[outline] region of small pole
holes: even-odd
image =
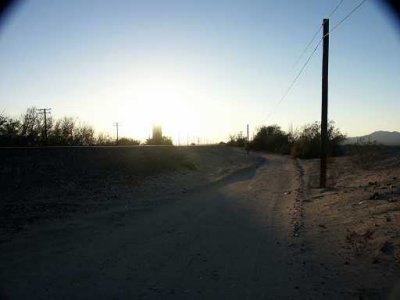
[[[47,145],[47,138],[48,140],[47,133],[47,120],[46,111],[44,111],[44,127],[45,131],[44,129],[45,135],[45,141]]]
[[[246,137],[248,143],[249,141],[249,124],[247,124],[247,139]]]
[[[115,127],[116,125],[116,145],[118,145],[119,139],[119,128],[120,124],[119,122],[115,122],[114,125]]]
[[[47,113],[51,114],[51,108],[41,108],[36,110],[39,111],[40,114],[43,114],[44,118],[44,136],[45,144],[47,145],[48,140],[47,127]]]
[[[323,19],[323,47],[322,70],[322,102],[321,125],[321,146],[320,169],[320,188],[326,188],[327,172],[327,158],[328,136],[328,73],[329,51],[329,19]]]

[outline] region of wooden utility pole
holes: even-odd
[[[43,114],[44,118],[44,137],[45,143],[46,145],[48,140],[47,127],[47,113],[51,114],[51,108],[41,108],[36,110],[40,113],[38,114]]]
[[[322,103],[321,126],[321,146],[320,169],[320,188],[326,188],[327,170],[328,130],[328,74],[329,52],[329,19],[323,19],[323,47],[322,70]]]
[[[249,124],[247,124],[247,139],[246,137],[248,143],[249,141]]]

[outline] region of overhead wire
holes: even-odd
[[[331,12],[328,16],[328,18],[331,18],[336,12],[342,4],[344,1],[345,0],[341,0]]]
[[[328,33],[329,34],[333,32],[335,30],[343,23],[355,12],[368,0],[363,0],[355,7],[344,17],[334,26],[332,27]]]
[[[322,28],[322,26],[321,24],[318,28],[318,29],[314,34],[311,39],[298,57],[293,65],[293,68],[296,67],[305,54],[309,49],[313,42],[320,32]],[[342,4],[344,1],[345,0],[341,0],[330,13],[329,12],[328,18],[331,18],[336,12]]]
[[[296,82],[303,72],[313,56],[317,50],[322,41],[322,39],[320,39],[318,43],[313,50],[301,68],[288,87],[283,95],[277,103],[274,108],[263,121],[265,121],[269,119],[270,117],[287,96],[292,88],[293,88]]]
[[[317,37],[321,30],[322,26],[320,26],[316,32],[314,34],[312,38],[306,46],[293,65],[293,68],[295,68],[301,60],[306,52],[307,52],[309,48],[314,41],[316,37]]]
[[[269,119],[271,115],[272,115],[287,96],[295,84],[298,79],[301,75],[320,45],[323,40],[323,38],[329,35],[348,19],[351,15],[359,9],[367,0],[363,0],[355,7],[344,17],[336,24],[332,28],[332,29],[320,39],[315,47],[297,74],[291,82],[286,90],[283,95],[277,103],[273,109],[262,122],[264,122]],[[318,28],[318,32],[314,35],[312,39],[306,47],[301,56],[300,59],[308,49],[318,33],[321,31],[322,25]],[[336,12],[343,2],[345,0],[341,0],[338,4],[332,11],[329,15],[330,17]]]

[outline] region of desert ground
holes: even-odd
[[[295,160],[287,156],[258,153],[246,154],[244,150],[223,146],[204,147],[138,147],[1,149],[0,258],[0,299],[375,299],[396,298],[397,281],[399,277],[400,239],[400,160],[398,154],[387,155],[367,168],[358,165],[346,156],[330,161],[329,186],[326,190],[317,188],[317,160]]]

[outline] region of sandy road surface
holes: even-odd
[[[128,205],[107,211],[40,227],[0,245],[0,284],[1,298],[10,299],[241,299],[291,299],[346,298],[346,290],[333,280],[319,283],[330,271],[325,268],[318,269],[310,262],[301,261],[288,240],[292,227],[289,212],[293,205],[296,189],[299,183],[296,166],[292,159],[276,156],[266,156],[262,164],[244,168],[212,184],[167,197],[156,206],[142,208]]]

